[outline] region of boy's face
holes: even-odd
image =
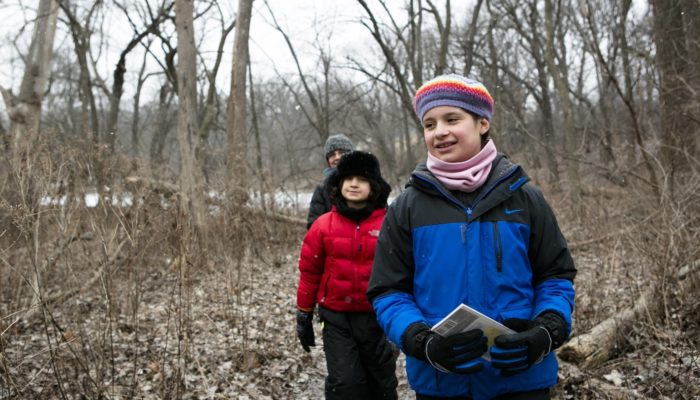
[[[336,150],[334,151],[328,155],[327,160],[329,167],[334,168],[336,167],[340,160],[343,154],[347,153],[346,152],[342,150]]]
[[[490,126],[489,121],[483,118],[476,119],[470,114],[461,108],[449,106],[438,106],[428,111],[425,115],[423,121],[424,139],[429,153],[440,160],[446,162],[463,162],[478,154],[481,149],[481,135],[487,133]]]
[[[362,208],[368,200],[371,188],[369,180],[360,176],[349,176],[343,180],[341,188],[341,194],[350,208]]]

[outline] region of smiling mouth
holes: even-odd
[[[435,145],[435,148],[440,149],[444,149],[449,147],[455,144],[455,142],[444,142],[446,143],[442,143]]]

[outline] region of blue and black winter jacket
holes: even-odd
[[[422,322],[432,326],[460,304],[464,303],[501,322],[509,318],[533,319],[546,311],[556,312],[565,320],[569,335],[574,304],[573,279],[576,273],[573,261],[552,210],[539,190],[530,184],[522,168],[499,154],[494,163],[489,178],[471,205],[464,205],[431,174],[424,165],[419,165],[412,174],[406,189],[389,207],[379,236],[368,292],[379,322],[391,341],[403,347],[402,336],[411,324]],[[441,397],[470,397],[476,399],[488,399],[502,394],[550,387],[556,384],[558,364],[553,353],[525,372],[511,377],[504,377],[486,361],[483,371],[469,375],[443,373],[416,358],[408,357],[406,367],[410,385],[419,394]]]

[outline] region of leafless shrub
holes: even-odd
[[[700,262],[700,250],[697,245],[700,228],[700,173],[690,173],[675,177],[674,193],[663,193],[661,199],[647,188],[632,187],[625,190],[598,187],[585,191],[579,200],[587,204],[581,208],[555,202],[555,208],[561,212],[565,231],[575,233],[570,241],[578,266],[574,335],[585,333],[604,319],[628,309],[634,308],[642,298],[651,299],[647,308],[625,331],[618,332],[611,359],[602,365],[567,377],[562,383],[559,394],[564,399],[573,394],[575,398],[697,398],[700,379],[700,354],[697,349],[700,336],[697,319],[700,302],[696,298]],[[578,217],[579,226],[568,226],[578,218],[570,215],[571,210],[584,210]]]
[[[251,264],[261,264],[268,268],[281,268],[280,247],[288,246],[291,237],[299,237],[304,226],[269,219],[264,213],[225,203],[212,204],[206,231],[193,234],[188,230],[189,216],[181,214],[176,193],[127,182],[120,187],[98,188],[90,176],[90,160],[76,143],[59,148],[45,143],[19,159],[5,160],[2,166],[3,189],[0,204],[0,219],[4,222],[0,237],[0,383],[3,396],[26,398],[72,398],[78,395],[91,399],[114,395],[129,397],[150,393],[165,398],[185,398],[192,390],[192,378],[206,376],[200,352],[209,345],[198,338],[212,327],[227,346],[219,351],[233,357],[232,370],[251,370],[268,361],[271,345],[261,350],[249,333],[258,328],[257,313],[250,310],[260,302],[251,295],[259,283]],[[105,157],[103,164],[111,177],[128,176],[134,165]],[[100,198],[96,207],[87,207],[86,200]]]

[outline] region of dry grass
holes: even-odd
[[[194,238],[187,230],[188,216],[179,212],[177,197],[148,185],[123,186],[133,194],[134,204],[128,208],[103,202],[93,209],[71,200],[62,205],[39,204],[39,194],[82,194],[90,187],[81,187],[86,168],[79,151],[38,149],[19,164],[3,163],[0,168],[2,188],[0,208],[0,398],[317,398],[322,396],[323,356],[319,347],[307,356],[296,343],[293,315],[298,247],[305,231],[303,225],[223,202],[215,204],[204,231]],[[667,198],[661,203],[631,188],[591,188],[576,200],[549,193],[549,197],[572,248],[578,268],[574,335],[582,333],[609,316],[632,305],[644,291],[654,288],[660,311],[636,322],[616,348],[615,358],[594,369],[571,373],[563,367],[556,398],[622,399],[637,394],[642,398],[697,398],[700,394],[699,340],[700,303],[696,296],[700,255],[696,244],[700,230],[698,193],[689,179],[686,191]],[[412,398],[402,373],[401,398]],[[121,163],[109,160],[110,169]],[[113,176],[128,175],[115,169]]]

